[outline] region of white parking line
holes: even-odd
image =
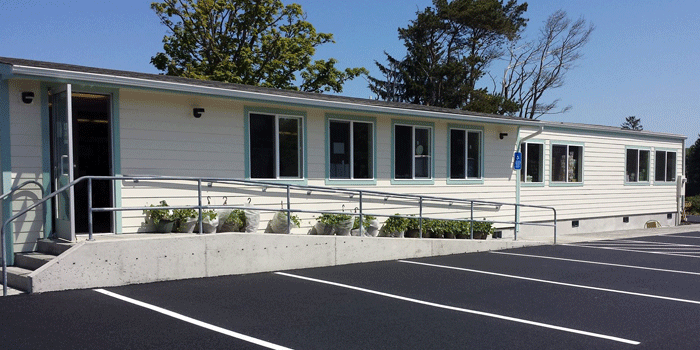
[[[647,251],[630,249],[626,249],[606,247],[596,246],[591,246],[575,244],[561,244],[567,246],[589,248],[594,249],[598,249],[613,250],[620,251],[633,252],[653,254],[683,257],[700,258],[700,256],[680,254],[676,254],[664,252]]]
[[[646,270],[664,272],[676,273],[681,274],[696,275],[700,276],[700,272],[696,272],[676,270],[665,269],[645,267],[629,265],[617,264],[573,259],[545,256],[504,252],[496,251],[489,252],[493,254],[507,255],[527,257],[545,259],[565,261],[574,262],[607,266],[628,268]]]
[[[229,336],[271,349],[277,349],[281,350],[290,348],[285,347],[268,342],[216,326],[173,312],[156,306],[152,305],[127,297],[102,289],[95,289],[93,290],[103,294],[135,305],[140,306],[177,319]]]
[[[328,281],[307,277],[281,272],[277,272],[274,274],[315,282],[354,290],[377,295],[428,306],[466,313],[489,317],[509,321],[562,331],[577,334],[604,339],[610,340],[623,343],[635,345],[639,345],[640,342],[632,340],[596,333],[537,322],[501,315],[474,310],[450,306],[401,296],[349,285]]]
[[[698,245],[688,244],[673,243],[667,242],[645,241],[641,240],[626,240],[622,239],[617,241],[618,242],[625,242],[642,243],[656,245],[667,245],[671,246],[688,247],[699,247]],[[592,242],[590,243],[594,243],[596,242]]]
[[[489,275],[537,282],[564,286],[585,289],[608,292],[657,299],[700,305],[700,301],[661,296],[641,293],[618,290],[582,285],[533,278],[499,273],[478,270],[456,267],[441,265],[418,262],[413,261],[399,260],[399,262],[421,265],[446,269],[477,273]]]

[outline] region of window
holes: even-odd
[[[582,182],[582,165],[583,147],[581,146],[565,145],[552,145],[552,182],[560,182],[577,183]]]
[[[450,129],[450,179],[478,179],[482,178],[481,165],[481,132],[461,129]]]
[[[649,167],[650,151],[646,150],[632,149],[627,149],[626,160],[626,182],[649,182]]]
[[[394,175],[395,179],[428,179],[432,178],[431,170],[432,166],[431,145],[431,138],[432,128],[428,127],[404,125],[394,125]]]
[[[655,163],[655,181],[660,182],[674,182],[676,175],[676,152],[668,151],[658,151],[657,149],[656,154]]]
[[[372,179],[374,176],[373,163],[373,124],[369,122],[334,120],[329,120],[329,179]]]
[[[521,146],[522,157],[521,181],[528,183],[543,183],[543,155],[544,145],[539,143],[522,143]]]
[[[250,145],[250,177],[266,179],[291,178],[303,178],[302,159],[302,121],[301,117],[252,113],[249,115]]]

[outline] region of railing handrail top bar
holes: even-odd
[[[234,182],[266,186],[270,187],[291,188],[306,190],[314,190],[328,192],[339,192],[351,194],[355,194],[361,192],[365,194],[372,194],[382,196],[413,198],[421,198],[430,200],[485,204],[502,206],[501,205],[526,207],[546,209],[554,209],[553,207],[537,205],[508,203],[471,199],[465,199],[430,196],[407,194],[400,194],[370,190],[352,189],[347,189],[332,187],[327,187],[279,183],[253,180],[247,180],[226,178],[206,177],[170,176],[150,175],[124,175],[122,176],[85,176],[81,178],[87,178],[109,180],[115,179],[116,180],[175,180],[192,181],[213,182]]]
[[[28,180],[16,186],[10,188],[10,189],[7,193],[0,195],[0,200],[2,200],[7,197],[11,195],[13,193],[19,190],[25,186],[32,183],[38,185],[42,190],[43,191],[44,190],[43,185],[36,180]]]

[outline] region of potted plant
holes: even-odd
[[[161,233],[168,233],[172,232],[174,227],[175,221],[173,214],[170,209],[167,209],[168,205],[165,200],[161,200],[159,205],[151,205],[149,206],[155,208],[142,211],[146,215],[147,221],[152,222],[155,226],[155,231]]]
[[[269,222],[265,230],[265,233],[286,233],[291,232],[291,227],[301,227],[301,221],[297,215],[292,215],[289,219],[290,223],[290,227],[288,227],[288,220],[287,213],[283,211],[278,211]]]
[[[409,219],[397,216],[401,214],[397,214],[388,218],[384,223],[380,231],[379,236],[382,237],[403,237],[404,233],[407,229],[409,225]]]
[[[376,237],[378,233],[379,227],[378,221],[377,221],[376,217],[369,215],[363,215],[363,220],[362,224],[363,228],[362,234],[366,236]],[[360,236],[359,228],[360,224],[359,215],[355,217],[355,218],[351,232],[352,236]]]
[[[473,232],[473,238],[476,239],[486,239],[489,234],[490,236],[493,232],[493,223],[489,222],[473,222],[474,227]]]
[[[465,239],[469,238],[470,232],[470,223],[466,221],[454,221],[453,224],[455,234],[455,238],[460,239]]]
[[[332,235],[332,234],[344,236],[349,235],[353,225],[354,221],[352,216],[348,214],[335,214],[325,213],[318,217],[318,223],[323,224],[318,227],[323,230],[317,230],[318,234],[327,234]]]
[[[198,221],[199,215],[197,210],[189,208],[187,209],[177,209],[173,210],[173,214],[178,221],[179,232],[189,233],[193,233],[198,225]],[[217,213],[213,210],[204,210],[202,213],[202,229],[203,233],[215,233],[218,225]]]
[[[224,220],[223,224],[220,226],[219,231],[222,232],[244,232],[246,225],[246,219],[245,212],[240,209],[235,209],[229,213],[229,214]]]

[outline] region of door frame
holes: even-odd
[[[105,95],[109,96],[111,104],[110,115],[109,145],[110,150],[111,176],[121,176],[120,120],[119,115],[119,89],[102,87],[88,86],[77,84],[72,84],[72,93],[83,93]],[[47,189],[51,189],[53,181],[52,164],[52,142],[51,125],[52,117],[49,110],[49,90],[55,90],[66,84],[58,82],[42,82],[41,87],[42,103],[43,101],[42,112],[43,156],[43,182]],[[54,218],[53,201],[47,201],[44,222],[45,231],[44,236],[49,239],[55,232],[53,220]],[[112,206],[121,208],[121,181],[113,181],[112,194]],[[111,233],[122,234],[122,212],[112,212],[112,226]],[[73,234],[70,241],[75,241],[75,234]]]

